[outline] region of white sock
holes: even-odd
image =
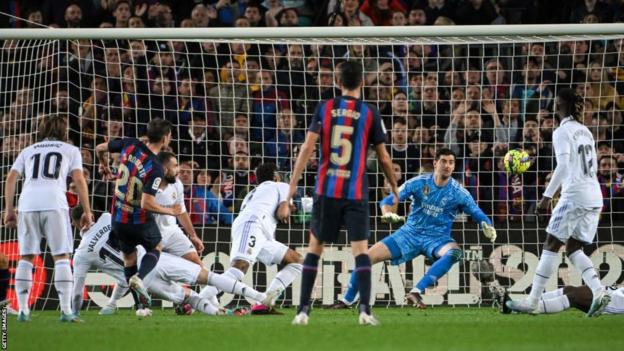
[[[196,293],[192,291],[190,296],[188,298],[188,302],[195,310],[211,315],[216,315],[219,310],[217,306],[212,305],[208,299],[203,299]]]
[[[286,289],[302,272],[302,264],[292,263],[285,266],[282,270],[278,272],[269,285],[266,291],[279,291],[280,293]]]
[[[124,282],[122,286],[119,281],[114,287],[111,297],[106,305],[111,308],[116,308],[117,304],[116,304],[118,300],[119,300],[127,293],[129,289],[128,285]]]
[[[592,290],[595,297],[599,291],[600,293],[603,287],[601,283],[598,275],[596,271],[593,266],[592,262],[582,250],[578,250],[568,256],[568,257],[576,269],[580,271],[582,275],[583,280],[588,287]]]
[[[73,277],[69,259],[62,259],[55,262],[54,275],[54,285],[57,291],[59,297],[60,307],[62,312],[66,314],[72,314],[71,304]]]
[[[206,286],[202,287],[199,293],[199,296],[204,299],[211,299],[216,296],[219,292],[219,291],[216,287],[209,285],[204,285]]]
[[[240,270],[234,267],[230,267],[222,274],[229,277],[230,277],[235,280],[240,281],[242,281],[244,277],[245,273],[244,273]]]
[[[538,306],[538,311],[541,313],[549,314],[553,313],[557,313],[565,310],[570,307],[570,303],[567,295],[563,295],[550,299],[540,299]]]
[[[28,314],[30,313],[30,309],[28,304],[28,300],[30,292],[32,285],[32,271],[33,267],[32,263],[21,259],[18,263],[15,274],[15,288],[19,307],[19,311]]]
[[[257,291],[243,283],[230,277],[225,274],[221,275],[216,273],[210,272],[208,278],[208,284],[214,286],[218,289],[225,292],[233,294],[241,295],[252,299],[256,301],[261,301],[266,298],[266,294]]]
[[[540,258],[533,280],[531,291],[528,298],[528,302],[532,305],[537,305],[547,282],[556,270],[559,264],[559,255],[553,251],[544,250]]]
[[[563,292],[564,289],[563,288],[560,288],[558,289],[542,293],[541,299],[546,300],[547,300],[559,297],[565,294]]]

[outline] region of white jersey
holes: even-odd
[[[569,161],[567,171],[563,176],[562,182],[561,199],[566,199],[577,205],[584,207],[602,207],[603,203],[602,194],[597,177],[597,168],[598,164],[594,138],[588,128],[570,117],[563,119],[560,126],[554,131],[553,138],[553,147],[556,156],[563,156],[567,157]]]
[[[175,204],[179,204],[182,208],[182,213],[186,212],[184,201],[184,192],[183,185],[178,178],[174,184],[169,184],[163,189],[159,189],[156,194],[156,202],[161,206],[169,208],[173,207]],[[156,222],[162,234],[178,227],[176,217],[170,215],[158,214],[155,216]]]
[[[118,264],[123,267],[123,261],[122,254],[119,248],[112,246],[109,242],[110,235],[112,227],[112,217],[110,213],[104,213],[99,218],[87,231],[83,233],[81,241],[74,255],[89,258],[98,258],[106,261],[110,261]]]
[[[66,197],[68,175],[75,170],[82,170],[82,158],[78,148],[65,142],[50,140],[45,140],[29,146],[20,152],[11,169],[16,171],[25,178],[23,188],[19,198],[18,211],[23,212],[44,211],[48,210],[69,209]]]
[[[246,195],[241,206],[241,211],[235,221],[246,220],[253,217],[259,218],[268,232],[274,234],[277,223],[275,213],[280,203],[287,200],[289,189],[289,184],[281,182],[265,181],[256,187]]]

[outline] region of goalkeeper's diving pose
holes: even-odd
[[[407,181],[399,189],[399,201],[412,200],[412,207],[406,223],[394,233],[371,247],[368,251],[372,264],[389,260],[396,265],[409,261],[420,255],[424,255],[434,262],[428,271],[406,296],[406,302],[414,305],[419,308],[426,308],[421,295],[441,277],[447,273],[453,265],[462,258],[462,252],[458,245],[451,237],[452,224],[457,214],[462,210],[480,224],[485,236],[493,243],[496,238],[496,232],[490,220],[478,206],[467,190],[459,183],[451,177],[455,167],[456,156],[452,150],[444,148],[435,153],[434,174],[422,174]],[[348,289],[343,298],[335,303],[332,308],[346,308],[356,300],[357,288],[357,275],[353,271]],[[390,223],[402,222],[404,218],[392,212],[393,195],[391,194],[380,202],[383,220]]]

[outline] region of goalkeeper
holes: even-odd
[[[490,221],[471,196],[458,182],[451,177],[455,167],[456,156],[452,150],[444,148],[438,151],[435,156],[433,174],[422,174],[407,181],[399,190],[399,201],[412,200],[411,212],[406,223],[394,233],[371,247],[368,251],[372,264],[389,260],[394,266],[413,259],[419,255],[424,255],[434,262],[424,276],[406,296],[406,302],[412,304],[418,308],[426,308],[421,296],[427,287],[434,285],[437,280],[448,272],[452,266],[462,258],[462,252],[458,245],[451,237],[452,224],[458,212],[462,211],[468,214],[480,224],[485,236],[493,243],[496,238],[496,232]],[[355,301],[357,292],[357,276],[353,271],[348,289],[343,299],[333,304],[331,308],[347,308]],[[380,202],[383,221],[390,223],[400,222],[405,219],[390,211],[395,196],[391,194]]]

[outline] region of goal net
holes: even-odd
[[[103,30],[91,39],[12,39],[5,35],[1,45],[0,68],[0,92],[2,131],[2,195],[7,173],[20,150],[34,142],[39,117],[49,114],[66,114],[70,125],[69,140],[80,148],[94,209],[99,213],[110,209],[113,186],[98,175],[93,145],[115,138],[143,136],[149,119],[164,118],[174,123],[172,147],[180,162],[179,177],[184,185],[187,209],[206,247],[202,256],[205,264],[220,272],[229,267],[230,225],[239,210],[243,198],[255,183],[253,169],[262,162],[276,162],[283,180],[287,181],[318,101],[340,95],[336,82],[336,66],[345,60],[358,60],[365,70],[363,99],[378,108],[388,132],[387,146],[399,184],[414,176],[432,170],[433,154],[441,147],[451,147],[459,156],[454,177],[465,186],[498,229],[498,241],[491,245],[470,218],[460,214],[451,234],[464,251],[464,259],[425,294],[425,302],[434,305],[490,305],[492,285],[506,287],[514,294],[528,293],[538,260],[548,216],[536,217],[533,211],[554,169],[552,133],[559,123],[554,109],[557,90],[570,86],[584,101],[583,122],[594,134],[599,161],[595,166],[604,195],[604,207],[595,242],[586,249],[605,284],[621,284],[624,253],[624,126],[622,119],[624,100],[624,35],[505,35],[502,27],[488,26],[491,34],[446,36],[418,35],[393,36],[376,27],[377,36],[312,37],[284,38],[250,38],[248,33],[237,39],[158,39],[157,35],[104,40]],[[373,295],[377,306],[398,305],[432,262],[422,255],[403,265],[376,264],[373,268]],[[344,293],[354,262],[344,234],[343,241],[326,249],[313,294],[317,304],[330,304]],[[319,159],[315,153],[300,183],[298,205],[290,224],[279,226],[275,238],[304,253],[310,218],[310,203]],[[371,150],[366,161],[369,174],[371,219],[371,243],[377,242],[399,228],[381,223],[378,202],[390,192]],[[58,300],[52,283],[53,261],[47,248],[35,262],[34,285],[31,298],[34,308],[57,308]],[[87,277],[86,305],[92,308],[105,305],[114,280],[95,270]],[[524,148],[534,160],[530,170],[520,176],[510,176],[503,170],[502,155],[513,148]],[[561,265],[547,287],[582,284],[582,279],[561,251]],[[247,274],[244,280],[262,290],[278,270],[258,263]],[[16,232],[3,227],[0,251],[8,255],[13,268],[18,257]],[[299,304],[299,279],[279,301],[287,306]],[[409,212],[409,201],[396,209],[401,216]],[[243,302],[225,294],[222,304]],[[131,298],[126,297],[119,306],[130,306]],[[81,238],[75,233],[76,246]]]

